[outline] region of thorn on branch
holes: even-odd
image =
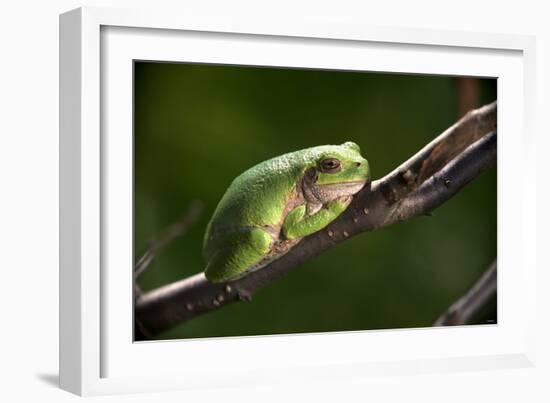
[[[388,205],[392,205],[396,203],[398,200],[398,194],[396,190],[391,183],[384,183],[380,188],[380,190]]]
[[[405,181],[407,188],[412,189],[410,190],[414,189],[417,175],[413,173],[410,169],[409,169],[405,171],[402,176]]]
[[[243,290],[239,290],[237,293],[237,296],[239,300],[249,302],[252,300],[252,295],[248,292]]]

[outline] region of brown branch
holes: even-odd
[[[463,118],[427,145],[402,165],[383,178],[372,183],[355,196],[348,209],[325,229],[305,238],[285,255],[262,269],[235,281],[222,284],[209,283],[202,273],[167,285],[146,293],[137,299],[135,308],[136,319],[149,334],[155,335],[175,325],[238,300],[249,300],[259,290],[287,274],[315,256],[354,235],[386,226],[430,212],[450,198],[483,171],[496,163],[496,102],[469,113]]]
[[[497,266],[496,259],[473,286],[445,312],[437,319],[433,326],[441,326],[464,325],[470,323],[472,319],[487,303],[497,293]]]
[[[480,83],[478,79],[473,77],[457,77],[454,79],[455,83],[457,96],[458,116],[461,116],[471,109],[475,108],[478,104],[480,89]]]

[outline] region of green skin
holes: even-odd
[[[286,253],[304,237],[323,229],[346,209],[353,197],[370,179],[369,163],[361,156],[359,146],[351,141],[340,145],[329,145],[310,148],[286,154],[263,162],[249,169],[234,180],[220,201],[206,229],[203,251],[207,262],[205,273],[207,279],[215,283],[232,281],[261,268]]]

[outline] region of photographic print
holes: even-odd
[[[489,325],[497,323],[496,262],[497,254],[496,79],[453,76],[273,67],[134,61],[134,300],[134,341],[376,330],[458,325]]]

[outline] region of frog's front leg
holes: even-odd
[[[344,211],[351,201],[351,197],[349,196],[331,201],[312,215],[307,215],[307,209],[306,205],[301,205],[291,210],[285,219],[282,226],[282,234],[284,238],[290,240],[307,236],[324,228]]]

